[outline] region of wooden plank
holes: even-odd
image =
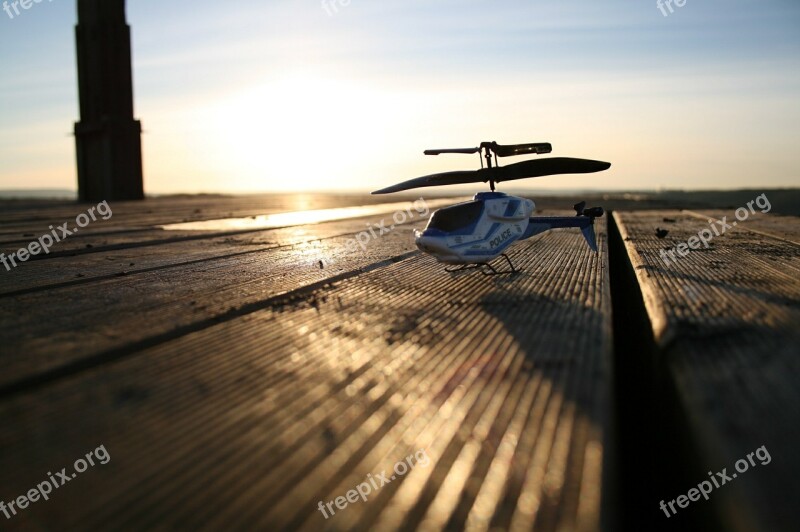
[[[234,196],[216,195],[166,196],[149,198],[145,201],[125,202],[116,201],[109,204],[114,215],[107,225],[129,228],[133,226],[149,226],[186,221],[241,217],[272,213],[334,208],[348,206],[386,203],[386,197],[363,194],[269,194]],[[72,220],[80,213],[84,212],[94,204],[68,201],[0,200],[0,230],[5,233],[8,227],[36,228]],[[392,196],[392,201],[414,201],[420,195],[401,194]]]
[[[38,483],[45,472],[65,466],[102,443],[109,451],[112,462],[83,473],[51,498],[30,508],[13,525],[140,529],[155,528],[358,529],[441,528],[568,530],[598,530],[608,410],[608,362],[611,340],[605,223],[598,223],[599,256],[589,252],[578,232],[556,231],[516,245],[511,257],[524,271],[518,275],[487,278],[477,273],[448,275],[429,257],[415,254],[400,262],[275,300],[274,304],[162,342],[29,393],[20,392],[0,403],[0,499],[9,500]],[[379,490],[365,502],[355,503],[326,520],[318,510],[318,501],[330,501],[420,449],[431,459],[427,467],[417,466]],[[272,275],[303,263],[296,253],[270,263]],[[166,316],[148,309],[144,315],[152,328]],[[105,290],[127,291],[126,282],[110,284]],[[184,285],[206,282],[184,275]],[[234,277],[247,267],[240,258]],[[80,316],[84,324],[101,316]]]
[[[742,220],[737,220],[734,212],[721,210],[702,210],[698,211],[685,211],[685,213],[700,219],[721,229],[723,223],[731,223],[736,222],[736,228],[741,229],[789,241],[800,246],[800,225],[796,216],[789,216],[773,215],[765,216],[757,210],[755,214],[750,214]]]
[[[212,238],[216,236],[232,236],[258,231],[259,229],[218,228],[204,231],[190,230],[164,230],[163,226],[177,223],[196,222],[224,219],[253,219],[260,215],[272,215],[285,212],[292,212],[293,205],[309,206],[303,211],[334,209],[362,206],[372,208],[375,212],[364,212],[365,216],[371,216],[380,212],[390,213],[398,209],[392,205],[406,203],[410,207],[418,197],[405,196],[393,199],[392,204],[376,202],[375,196],[354,195],[341,197],[341,203],[334,202],[340,197],[312,196],[303,201],[303,196],[295,197],[294,201],[284,200],[259,201],[259,197],[246,196],[219,205],[196,201],[178,202],[177,206],[160,202],[122,203],[113,205],[113,215],[107,219],[98,214],[95,221],[54,245],[48,255],[42,254],[31,259],[36,261],[74,253],[89,253],[102,250],[165,244],[190,239]],[[36,211],[25,211],[26,220],[20,223],[0,222],[0,251],[9,254],[27,245],[33,240],[52,231],[51,227],[55,228],[67,222],[67,230],[75,229],[75,218],[86,210],[91,205],[69,204],[60,208],[60,216],[49,212],[45,215]],[[440,197],[426,200],[430,209],[459,200],[455,198],[444,199]],[[287,222],[284,226],[299,225],[299,222]],[[62,234],[60,230],[55,230],[57,236]],[[285,195],[278,198],[293,198]]]
[[[137,344],[158,337],[176,335],[224,316],[245,312],[254,306],[269,306],[271,298],[294,289],[342,276],[355,275],[364,268],[415,252],[410,225],[401,226],[369,244],[363,252],[350,253],[347,246],[354,234],[366,226],[360,219],[344,226],[295,228],[290,233],[302,235],[302,241],[294,245],[290,234],[283,247],[257,247],[254,253],[226,242],[209,257],[207,251],[190,252],[183,246],[168,246],[149,263],[147,257],[120,250],[110,254],[93,254],[93,262],[114,259],[98,271],[98,276],[76,284],[62,284],[46,289],[0,297],[5,303],[0,309],[0,341],[4,346],[1,355],[5,370],[0,376],[0,390],[22,380],[93,357],[115,357]],[[69,260],[75,265],[64,269],[71,280],[70,269],[83,272],[86,265],[77,257]],[[127,260],[143,260],[139,267],[122,267],[125,275],[114,275]],[[37,270],[50,283],[53,270],[42,267]],[[46,267],[54,261],[42,261]]]
[[[800,443],[800,395],[797,384],[800,373],[800,280],[800,247],[790,240],[798,231],[798,218],[763,215],[714,237],[710,245],[672,259],[668,253],[709,226],[698,214],[671,211],[615,212],[614,218],[639,282],[659,352],[657,356],[667,381],[675,387],[686,425],[686,438],[695,439],[701,471],[697,483],[706,480],[704,471],[736,473],[735,463],[764,445],[774,463],[753,466],[710,496],[721,520],[732,530],[788,530],[796,528],[800,512],[793,501],[800,462],[796,451]],[[657,226],[670,230],[664,239],[654,235]]]
[[[307,246],[315,242],[338,238],[337,245],[331,247],[331,254],[320,259],[329,266],[343,257],[334,252],[342,242],[353,238],[370,224],[379,223],[385,216],[381,215],[358,219],[247,232],[218,236],[218,232],[200,231],[178,232],[181,236],[156,244],[142,246],[139,240],[130,241],[123,238],[115,238],[79,254],[63,254],[26,262],[7,274],[0,276],[0,297],[60,287],[66,284],[85,284],[100,281],[115,276],[132,276],[155,270],[164,270],[197,262],[211,262],[236,256],[259,254],[263,260],[269,260],[269,251],[279,248]],[[419,216],[407,223],[396,226],[397,235],[412,243],[411,231],[425,224],[425,220]],[[366,247],[374,247],[370,241]]]

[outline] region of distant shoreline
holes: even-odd
[[[727,194],[747,191],[751,192],[755,191],[766,192],[773,191],[800,192],[800,187],[787,187],[720,189],[701,189],[695,190],[673,189],[638,189],[634,190],[624,189],[576,188],[541,189],[530,187],[511,188],[502,190],[510,194],[532,194],[557,196],[579,194],[604,195],[641,194],[657,196],[680,194],[685,195]],[[212,197],[228,197],[254,195],[312,194],[331,195],[368,195],[370,190],[336,190],[304,191],[284,191],[206,192],[183,192],[147,193],[147,197],[197,197],[201,196]],[[49,199],[72,200],[77,199],[78,194],[77,190],[65,189],[33,189],[0,189],[0,199]],[[425,195],[446,197],[468,193],[457,189],[452,190],[434,189],[426,190]]]
[[[625,210],[637,202],[641,205],[648,203],[652,208],[717,209],[731,210],[741,206],[754,197],[763,193],[769,197],[773,213],[800,217],[800,188],[757,188],[726,190],[705,190],[689,191],[677,190],[643,191],[639,190],[621,191],[550,189],[543,190],[520,188],[503,189],[506,193],[533,198],[538,204],[555,202],[571,205],[575,202],[585,200],[593,204]],[[372,204],[420,198],[462,198],[483,189],[475,186],[471,191],[444,189],[419,190],[412,194],[408,193],[397,194],[390,197],[372,196],[363,191],[287,192],[261,192],[245,194],[201,193],[150,194],[147,198],[160,201],[197,198],[224,200],[241,196],[287,197],[298,195],[322,197],[342,197],[347,205]],[[17,189],[13,190],[0,190],[0,200],[7,206],[17,206],[25,202],[77,202],[77,192],[63,189]]]

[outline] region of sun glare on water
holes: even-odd
[[[447,199],[432,199],[425,202],[425,212],[421,211],[410,202],[396,202],[371,205],[336,208],[286,212],[241,218],[216,219],[191,222],[185,222],[160,226],[166,230],[189,230],[208,231],[229,230],[233,231],[267,229],[309,224],[370,216],[395,211],[400,213],[402,221],[394,220],[399,224],[414,218],[413,211],[420,215],[419,218],[424,219],[431,210],[455,202],[451,197]],[[404,212],[410,213],[407,218]]]

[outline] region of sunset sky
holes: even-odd
[[[551,176],[525,182],[539,188],[638,189],[800,186],[800,3],[795,0],[689,0],[665,17],[653,1],[593,0],[564,2],[518,1],[344,0],[328,0],[327,11],[320,0],[155,1],[129,0],[126,13],[133,32],[135,108],[142,125],[146,191],[151,193],[310,190],[370,190],[436,171],[477,168],[477,156],[423,157],[424,148],[474,146],[485,139],[508,143],[548,141],[554,145],[553,155],[602,159],[613,163],[611,171],[591,176]],[[74,34],[75,0],[44,0],[12,19],[0,10],[0,189],[76,188],[72,127],[78,116]]]

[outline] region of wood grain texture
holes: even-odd
[[[735,473],[735,463],[764,445],[772,457],[771,464],[754,466],[714,493],[712,499],[723,521],[731,530],[793,530],[800,517],[795,498],[800,462],[796,451],[800,445],[800,304],[800,246],[794,242],[800,228],[797,218],[760,215],[713,238],[710,247],[689,251],[687,256],[672,260],[662,255],[707,227],[707,215],[733,220],[733,213],[654,211],[646,212],[615,212],[614,217],[639,282],[667,379],[675,386],[687,424],[687,436],[697,440],[700,463],[706,471]],[[656,238],[656,226],[670,230],[666,238]]]
[[[370,219],[256,233],[236,238],[216,237],[137,250],[114,250],[32,263],[19,294],[2,296],[3,383],[10,384],[76,361],[87,361],[73,371],[28,388],[17,389],[0,400],[0,499],[11,500],[102,443],[113,457],[107,465],[93,467],[7,523],[12,527],[103,529],[427,529],[595,530],[599,529],[609,412],[610,302],[605,222],[598,220],[599,255],[588,250],[579,232],[558,230],[518,244],[510,253],[521,274],[488,278],[476,272],[450,275],[429,257],[414,251],[406,225],[370,244],[366,251],[348,252],[343,243]],[[317,509],[318,501],[330,501],[420,449],[431,459],[327,520]],[[47,264],[56,265],[68,280],[78,271],[93,271],[85,281],[65,286]],[[137,263],[127,275],[112,275],[126,260]]]

